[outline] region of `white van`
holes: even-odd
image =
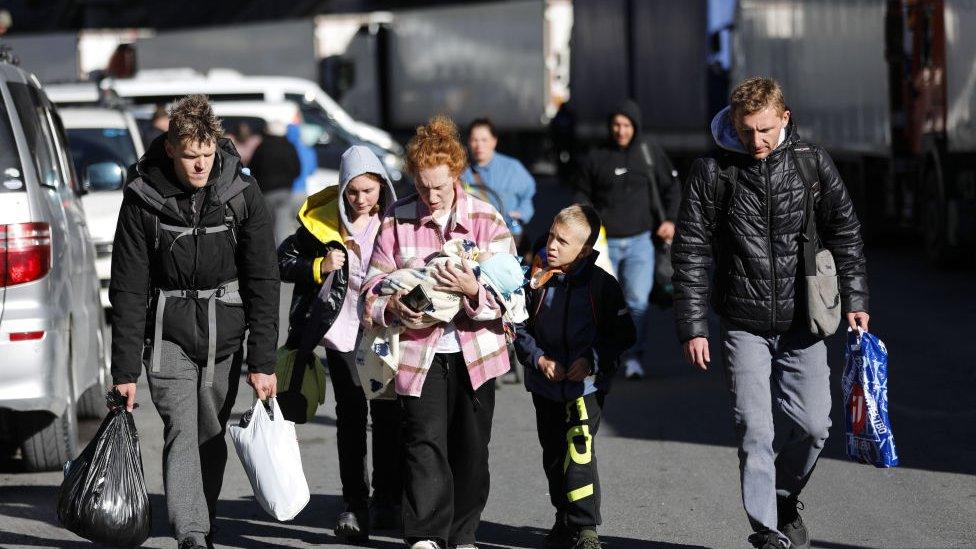
[[[121,98],[139,106],[165,105],[182,96],[195,93],[206,94],[213,101],[266,101],[270,102],[291,101],[299,106],[304,122],[322,127],[324,135],[341,138],[353,144],[362,144],[371,148],[384,164],[393,181],[399,181],[403,175],[402,148],[390,134],[378,128],[356,121],[312,81],[299,78],[275,76],[246,76],[230,69],[212,69],[205,75],[191,69],[159,69],[140,71],[135,78],[104,81],[102,85],[109,87]],[[78,104],[87,97],[96,100],[99,94],[94,84],[83,85],[77,84],[56,84],[48,87],[52,102]],[[338,166],[322,166],[334,169]]]

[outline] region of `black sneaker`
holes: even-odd
[[[557,513],[553,526],[545,536],[544,549],[565,549],[573,547],[576,543],[577,539],[579,533],[577,529],[567,524],[563,516]]]
[[[786,549],[786,547],[775,532],[765,531],[767,532],[758,532],[749,536],[748,541],[757,549]]]
[[[191,538],[186,538],[181,540],[178,546],[179,549],[207,549],[206,545],[200,544],[195,540]]]
[[[790,540],[792,548],[801,549],[809,549],[810,545],[810,539],[808,531],[799,513],[804,507],[803,503],[794,498],[778,498],[777,502],[778,520],[778,529]]]
[[[335,530],[335,535],[340,538],[351,544],[358,544],[363,543],[369,540],[369,511],[365,508],[353,510],[347,507],[347,510],[338,515]]]
[[[574,549],[602,549],[602,546],[596,531],[591,529],[582,529],[580,532],[575,545],[574,544]]]

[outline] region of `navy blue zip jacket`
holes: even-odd
[[[541,287],[534,290],[526,286],[530,318],[524,323],[516,326],[515,348],[519,360],[525,367],[525,385],[528,390],[542,397],[555,401],[567,401],[599,391],[606,393],[622,352],[635,344],[636,330],[617,280],[594,263],[599,252],[594,252],[567,274],[555,274]],[[578,357],[589,358],[594,372],[580,383],[566,379],[557,383],[549,380],[538,370],[538,360],[543,355],[560,363],[567,371]]]

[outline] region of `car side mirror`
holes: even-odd
[[[110,161],[91,164],[86,166],[84,176],[82,182],[82,190],[85,192],[111,190],[118,190],[123,186],[125,178],[125,170],[119,163]]]
[[[331,134],[323,129],[323,130],[316,143],[316,145],[324,146],[328,145],[332,142],[332,138]]]

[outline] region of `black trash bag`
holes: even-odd
[[[110,411],[94,437],[78,458],[65,464],[65,477],[61,485],[58,502],[58,516],[61,526],[78,535],[96,543],[110,547],[136,547],[141,545],[150,535],[152,513],[144,476],[138,436],[132,414],[125,410],[125,398],[115,390],[106,395]]]

